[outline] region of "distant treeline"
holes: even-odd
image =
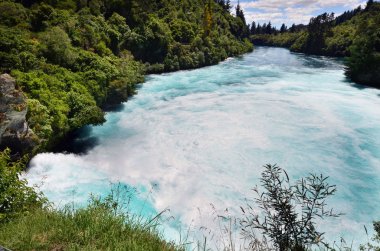
[[[354,81],[363,84],[380,88],[380,3],[369,0],[364,8],[359,7],[351,11],[346,11],[342,15],[335,17],[334,13],[324,13],[316,17],[311,18],[308,25],[292,25],[289,29],[283,24],[279,30],[272,27],[270,23],[256,26],[254,22],[250,27],[251,33],[251,41],[256,45],[280,46],[289,48],[293,51],[317,55],[347,57],[347,66],[346,75]]]
[[[292,32],[290,33],[298,32],[308,29],[308,25],[300,24],[293,24],[289,27],[287,27],[284,22],[279,28],[272,26],[271,22],[261,24],[254,21],[249,25],[250,35],[265,34],[277,34],[287,32]],[[334,18],[334,13],[329,14],[325,13],[319,16],[321,18],[327,19],[327,17],[332,18],[331,25],[336,26],[347,21],[351,19],[355,16],[363,11],[361,5],[355,9],[350,11],[346,11],[338,17]],[[318,17],[312,19],[315,22]]]

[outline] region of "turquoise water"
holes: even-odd
[[[89,193],[105,195],[108,191],[110,182],[120,182],[136,187],[139,192],[131,206],[133,210],[149,217],[167,208],[175,219],[167,223],[170,239],[182,228],[204,226],[213,223],[213,209],[222,210],[229,208],[231,214],[238,215],[239,205],[243,205],[246,197],[252,198],[251,189],[257,184],[264,164],[276,163],[287,170],[291,178],[299,178],[313,172],[330,176],[330,183],[337,185],[338,193],[327,203],[346,215],[321,225],[330,241],[344,239],[358,243],[367,241],[363,225],[370,229],[372,220],[380,219],[380,129],[380,90],[363,89],[345,80],[343,62],[329,58],[314,57],[290,53],[287,49],[259,47],[252,53],[236,59],[230,59],[218,65],[195,70],[149,76],[135,97],[124,105],[121,111],[108,114],[106,124],[92,128],[91,136],[97,138],[99,144],[84,155],[44,153],[35,157],[27,174],[30,183],[39,184],[41,189],[51,200],[59,205],[72,202],[85,203]]]

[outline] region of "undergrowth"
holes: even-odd
[[[73,206],[67,206],[61,209],[56,209],[49,207],[36,209],[18,218],[0,226],[0,244],[12,250],[92,250],[129,250],[133,251],[166,250],[176,251],[184,249],[173,243],[165,241],[163,237],[156,227],[159,225],[159,217],[155,217],[150,220],[145,220],[141,217],[137,217],[131,214],[126,210],[127,200],[121,200],[119,189],[113,191],[107,198],[91,197],[88,207],[75,209]]]

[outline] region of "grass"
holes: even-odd
[[[144,221],[137,217],[134,217],[122,210],[122,205],[112,195],[104,199],[92,198],[88,206],[80,209],[73,209],[73,207],[66,207],[62,209],[54,209],[50,207],[37,209],[30,212],[10,222],[0,225],[0,244],[12,250],[52,250],[56,251],[63,250],[119,250],[138,251],[163,250],[178,251],[184,249],[173,243],[165,241],[160,233],[157,229],[158,221],[158,217],[150,221]]]

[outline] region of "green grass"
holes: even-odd
[[[184,250],[177,245],[165,241],[160,233],[157,229],[158,220],[148,221],[144,221],[139,218],[134,217],[122,211],[117,201],[108,199],[104,200],[92,199],[89,205],[84,208],[75,210],[69,207],[58,210],[50,208],[41,209],[37,209],[17,218],[10,222],[0,225],[0,244],[12,250],[90,250],[129,250],[133,251],[166,250]]]

